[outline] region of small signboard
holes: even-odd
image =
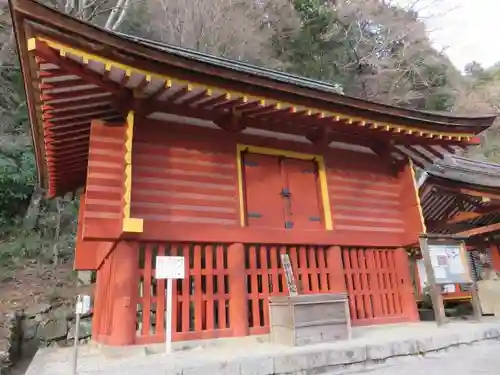
[[[184,279],[185,275],[184,257],[178,256],[156,256],[156,270],[155,279]]]
[[[462,242],[452,243],[432,243],[428,243],[428,251],[434,273],[436,285],[461,284],[469,284],[473,282],[470,274],[465,252],[465,247]]]
[[[75,310],[76,314],[80,314],[81,315],[89,313],[91,309],[91,299],[89,295],[78,295],[77,297],[76,308]]]
[[[281,254],[281,260],[285,275],[286,278],[289,295],[293,297],[298,295],[297,287],[295,281],[291,264],[288,254]]]
[[[473,313],[476,320],[481,320],[481,312],[478,299],[475,281],[472,277],[466,255],[466,246],[463,240],[458,238],[458,236],[438,234],[421,234],[419,240],[421,250],[423,258],[428,285],[433,307],[435,319],[439,326],[445,323],[445,313],[443,299],[441,294],[444,288],[447,293],[454,292],[454,284],[466,284],[471,285],[471,292]]]
[[[167,354],[172,352],[172,317],[173,305],[172,300],[173,286],[172,284],[174,279],[185,279],[185,266],[184,257],[180,256],[156,256],[155,279],[167,279],[166,292],[166,304],[165,317],[166,321],[165,330],[165,342],[166,344],[165,349]]]

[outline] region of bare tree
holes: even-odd
[[[299,22],[292,5],[288,0],[263,0],[257,1],[235,0],[199,0],[195,1],[175,0],[149,0],[132,5],[137,11],[129,14],[138,17],[130,22],[135,26],[135,33],[160,41],[215,55],[246,61],[257,61],[269,66],[275,66],[277,62],[273,57],[272,43],[275,38],[283,38],[298,28]]]

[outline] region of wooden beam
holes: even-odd
[[[105,82],[100,74],[89,71],[85,71],[82,65],[65,57],[61,56],[52,49],[45,43],[37,39],[34,39],[31,52],[51,63],[58,65],[64,70],[73,75],[76,75],[88,82],[94,84],[104,90],[115,94],[120,93],[123,89],[118,85],[111,82]]]
[[[241,116],[235,113],[230,113],[223,115],[212,121],[222,129],[229,132],[238,133],[242,131],[246,128],[241,121]]]
[[[457,233],[457,235],[467,237],[472,237],[493,232],[500,231],[500,223],[494,223],[496,224],[492,224],[473,229]]]
[[[495,205],[495,206],[479,208],[476,210],[472,212],[466,212],[462,211],[457,213],[457,215],[450,219],[447,223],[452,224],[475,219],[480,217],[494,213],[500,212],[500,207]]]
[[[446,224],[454,224],[459,223],[463,221],[467,221],[470,220],[483,216],[483,214],[475,212],[469,212],[459,211],[455,216],[450,219],[446,220]]]

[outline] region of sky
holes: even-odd
[[[467,63],[474,60],[480,63],[484,67],[488,67],[500,61],[500,45],[497,41],[499,28],[498,24],[500,13],[500,0],[394,0],[402,5],[417,3],[416,7],[422,19],[427,25],[431,37],[437,49],[443,49],[458,69],[462,70]]]

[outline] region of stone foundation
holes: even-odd
[[[75,327],[75,315],[73,306],[63,305],[40,304],[20,312],[7,316],[3,324],[0,320],[0,375],[6,375],[10,367],[15,364],[18,359],[25,355],[28,356],[33,355],[39,347],[61,347],[73,345],[74,341]],[[89,341],[91,336],[91,315],[81,316],[79,335],[80,342],[85,343]]]

